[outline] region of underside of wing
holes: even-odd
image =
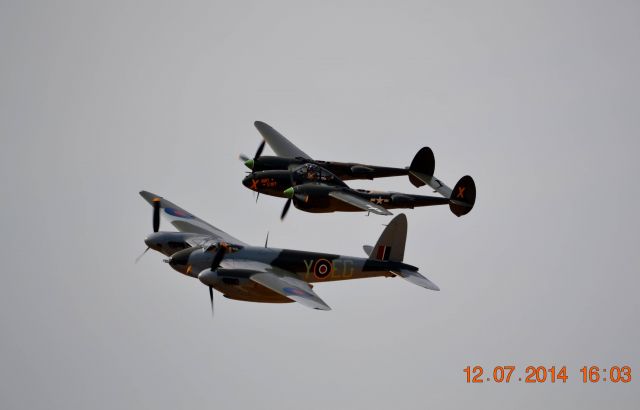
[[[329,193],[329,197],[330,196],[337,199],[356,207],[368,212],[372,212],[376,214],[383,215],[392,215],[392,213],[387,210],[383,207],[379,205],[373,203],[355,195],[342,191],[334,191]]]
[[[254,125],[267,143],[276,154],[281,157],[292,158],[300,157],[306,159],[311,160],[311,157],[297,147],[276,130],[264,122],[259,121],[255,121]]]
[[[152,205],[156,199],[160,199],[160,215],[170,222],[178,231],[198,234],[203,235],[198,240],[208,240],[223,241],[240,245],[245,245],[245,243],[204,221],[169,201],[155,194],[145,191],[141,191],[140,194],[144,199]]]
[[[279,294],[313,309],[324,310],[332,310],[321,298],[317,296],[308,283],[296,277],[290,273],[264,264],[262,269],[249,277],[251,280]],[[251,263],[250,269],[255,270],[258,268],[255,263]]]

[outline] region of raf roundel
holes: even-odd
[[[314,276],[319,279],[325,279],[329,276],[332,271],[333,266],[331,262],[325,259],[320,259],[315,262],[314,268]]]
[[[173,216],[188,219],[190,219],[195,218],[190,214],[185,211],[178,209],[177,209],[166,207],[165,210],[166,213]]]
[[[286,295],[299,296],[309,296],[309,294],[303,290],[301,289],[290,287],[286,287],[282,289],[284,291]]]

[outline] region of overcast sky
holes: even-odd
[[[0,408],[85,408],[282,408],[286,409],[373,408],[636,408],[639,401],[640,285],[638,156],[640,120],[640,4],[636,1],[466,1],[181,2],[0,1],[0,161],[2,285],[0,291]],[[297,304],[271,305],[231,301],[216,293],[216,318],[211,318],[206,286],[169,269],[153,251],[134,265],[151,225],[151,208],[137,193],[143,189],[158,193],[248,243],[261,244],[269,231],[271,246],[363,256],[361,245],[374,243],[389,218],[361,214],[307,214],[292,208],[284,224],[278,219],[284,200],[262,196],[258,202],[240,182],[247,170],[237,158],[240,152],[252,155],[260,141],[253,120],[268,122],[314,158],[406,167],[419,147],[430,146],[436,155],[436,175],[452,186],[465,173],[473,176],[479,191],[472,213],[458,219],[445,207],[408,210],[409,233],[405,258],[443,289],[434,293],[398,279],[373,279],[319,284],[314,289],[334,310],[318,312]],[[567,366],[567,384],[467,384],[463,367],[514,365],[521,376],[526,366]],[[635,379],[629,384],[582,384],[579,369],[585,365],[632,367]],[[350,186],[429,194],[429,188],[415,189],[406,178],[350,182]]]

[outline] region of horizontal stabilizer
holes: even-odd
[[[416,271],[412,271],[403,269],[391,271],[393,273],[414,284],[424,288],[436,291],[439,291],[440,289],[437,285]]]
[[[437,178],[432,175],[429,175],[414,171],[410,171],[410,175],[422,182],[422,184],[420,185],[413,184],[417,186],[428,185],[436,192],[447,198],[451,197],[452,189],[443,182]]]
[[[363,245],[363,247],[362,247],[366,255],[369,257],[371,256],[373,251],[374,247],[370,245]]]

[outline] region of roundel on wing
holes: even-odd
[[[319,279],[325,279],[332,273],[333,267],[332,263],[325,259],[318,259],[314,265],[314,276]]]
[[[299,296],[309,296],[309,293],[304,291],[304,290],[292,287],[287,287],[283,288],[283,290],[286,295]]]
[[[187,219],[191,219],[195,217],[192,215],[185,211],[168,207],[167,207],[165,208],[164,208],[166,213],[173,216]]]

